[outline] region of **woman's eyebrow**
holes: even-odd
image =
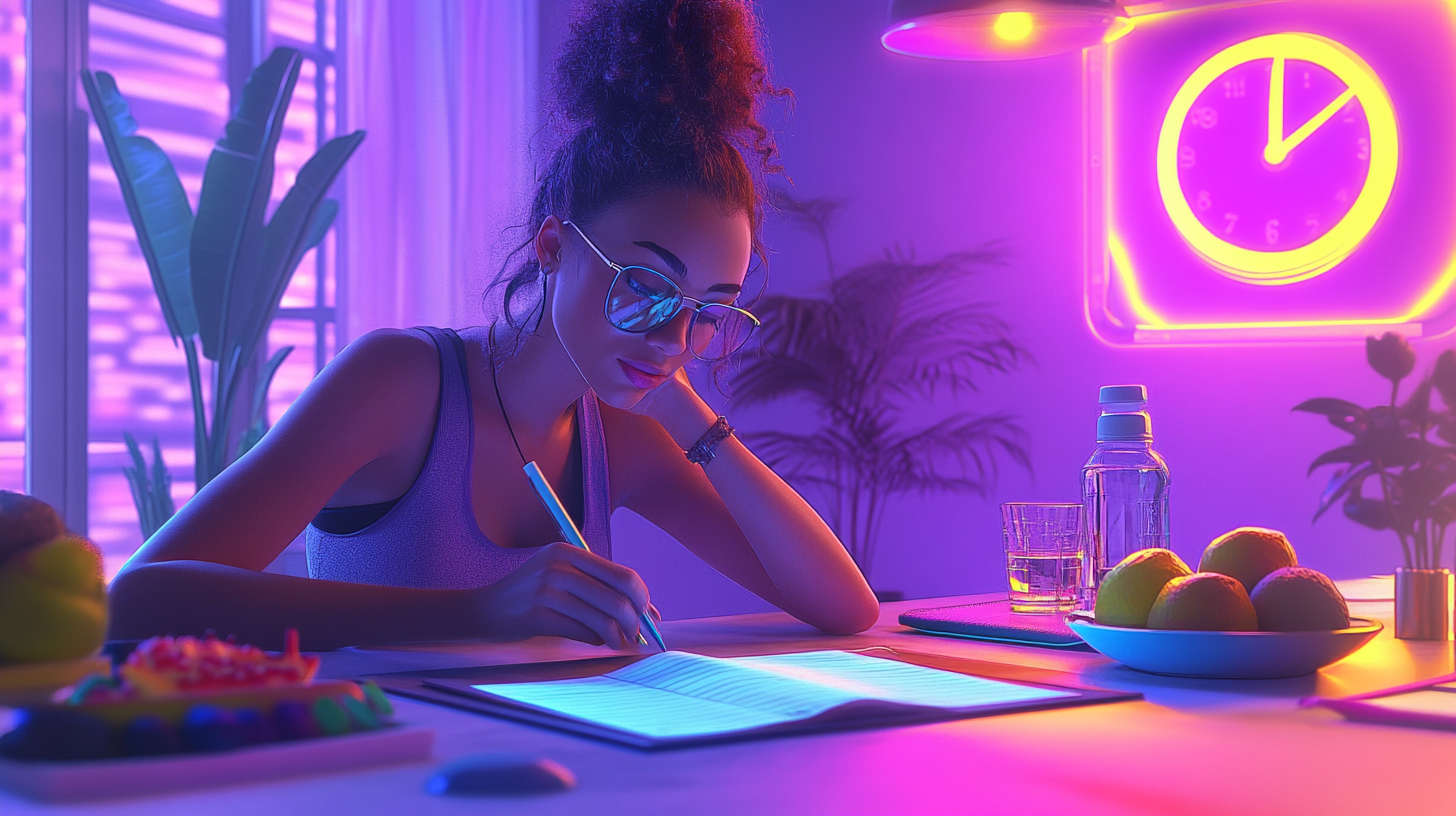
[[[677,274],[686,280],[687,274],[687,267],[680,259],[668,250],[650,241],[637,241],[633,244],[649,249],[659,256]],[[740,285],[728,283],[721,283],[708,288],[707,293],[723,292],[735,295],[742,291]]]
[[[687,268],[684,262],[668,250],[650,241],[637,241],[633,244],[649,249],[659,256],[676,274],[685,279],[687,275]]]

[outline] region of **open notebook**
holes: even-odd
[[[908,723],[1049,707],[1133,696],[988,678],[841,650],[751,657],[715,658],[680,652],[659,653],[603,674],[539,682],[473,682],[467,678],[427,679],[424,684],[497,705],[493,712],[533,721],[643,747],[662,747],[773,733]]]

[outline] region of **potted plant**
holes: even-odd
[[[1300,402],[1293,410],[1319,414],[1350,437],[1349,442],[1319,455],[1308,471],[1327,466],[1336,468],[1315,509],[1315,521],[1338,503],[1346,517],[1367,528],[1393,531],[1401,545],[1404,566],[1396,570],[1396,637],[1411,639],[1446,639],[1453,623],[1449,611],[1452,595],[1452,572],[1442,566],[1444,543],[1456,519],[1456,421],[1456,351],[1448,350],[1439,355],[1430,373],[1423,377],[1401,403],[1401,382],[1415,370],[1416,354],[1404,337],[1391,331],[1378,338],[1367,338],[1367,360],[1376,373],[1391,383],[1389,403],[1366,408],[1342,399],[1323,397]],[[1440,397],[1441,411],[1432,404],[1433,392]]]
[[[921,263],[908,253],[889,251],[884,257],[841,272],[835,265],[827,233],[840,205],[824,199],[801,201],[779,192],[777,209],[820,237],[830,277],[824,297],[767,296],[754,307],[763,322],[761,354],[747,356],[732,384],[733,399],[741,404],[765,403],[788,397],[806,398],[818,409],[820,427],[805,433],[771,430],[746,435],[766,462],[789,481],[818,492],[825,501],[825,517],[864,573],[870,575],[890,496],[907,493],[960,492],[984,495],[995,480],[1002,456],[1030,469],[1023,428],[1007,413],[976,411],[964,403],[927,422],[908,422],[907,409],[921,410],[937,393],[966,394],[977,390],[984,374],[1009,372],[1031,359],[987,303],[974,299],[973,276],[1004,261],[1004,252],[994,244]],[[894,600],[899,593],[880,591],[881,600]]]
[[[293,347],[280,348],[263,366],[250,390],[246,379],[292,275],[304,253],[320,242],[338,214],[338,202],[323,196],[365,135],[363,130],[329,140],[306,163],[269,220],[264,219],[273,183],[274,155],[303,59],[295,48],[278,48],[250,74],[237,109],[208,160],[195,217],[172,163],[153,141],[140,135],[128,104],[109,73],[84,71],[82,78],[87,98],[116,175],[171,336],[186,354],[193,409],[196,486],[199,490],[258,441],[266,430],[267,393],[272,377]],[[148,539],[173,513],[169,476],[155,439],[151,473],[134,438],[127,432],[125,438],[134,464],[125,470],[138,511],[143,537]],[[198,346],[212,363],[211,423],[207,417]],[[229,431],[240,424],[241,436]]]

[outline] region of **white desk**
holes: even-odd
[[[389,813],[633,814],[1065,814],[1240,814],[1400,815],[1456,813],[1456,734],[1347,723],[1329,711],[1296,709],[1301,696],[1349,694],[1454,671],[1452,643],[1400,642],[1389,634],[1391,604],[1352,604],[1353,614],[1384,619],[1388,629],[1362,651],[1315,676],[1275,681],[1205,681],[1158,677],[1123,668],[1096,654],[913,635],[895,622],[900,610],[985,599],[981,597],[887,603],[877,626],[858,637],[829,638],[779,613],[666,622],[662,633],[674,648],[719,655],[878,645],[1072,672],[1090,685],[1142,691],[1147,700],[901,728],[757,741],[649,754],[542,729],[406,700],[397,701],[400,719],[437,728],[436,761],[343,774],[72,808],[38,806],[0,793],[0,813],[208,814]],[[504,750],[547,756],[567,766],[579,777],[578,789],[565,794],[521,799],[444,799],[424,793],[424,782],[439,762],[477,752]],[[324,655],[324,673],[334,676],[599,656],[604,650],[540,638],[517,645],[477,644],[346,651]]]

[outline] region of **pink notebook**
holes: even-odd
[[[1391,688],[1341,698],[1309,697],[1300,702],[1301,707],[1323,707],[1331,709],[1352,720],[1372,723],[1451,730],[1456,730],[1456,673]]]

